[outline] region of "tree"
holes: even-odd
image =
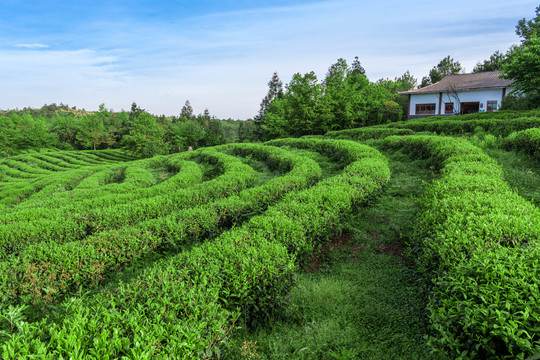
[[[145,110],[141,108],[134,102],[133,102],[131,106],[131,109],[129,115],[129,121],[132,125],[132,123],[136,122],[140,115],[146,112]]]
[[[536,17],[528,21],[521,19],[516,27],[516,34],[522,37],[522,43],[511,48],[508,54],[508,57],[502,67],[503,78],[514,80],[514,93],[521,92],[525,94],[530,100],[533,106],[540,106],[540,6],[536,8]]]
[[[522,42],[529,40],[534,36],[540,36],[540,5],[535,9],[536,17],[528,21],[524,18],[518,22],[518,24],[516,27],[516,34],[522,38]]]
[[[252,131],[257,139],[261,140],[263,137],[263,119],[266,113],[269,106],[275,99],[282,98],[284,93],[283,90],[283,84],[280,79],[277,72],[274,72],[271,78],[267,84],[268,86],[268,92],[262,100],[260,104],[260,108],[258,114],[254,118],[254,128]]]
[[[454,105],[452,111],[454,115],[457,115],[461,113],[461,104],[462,102],[460,97],[460,93],[454,85],[451,85],[448,90],[445,91],[445,95],[447,96],[448,102],[450,102]],[[446,114],[446,109],[445,112]]]
[[[259,114],[255,117],[260,119],[264,116],[266,109],[271,102],[275,99],[283,96],[283,84],[279,78],[278,73],[274,72],[271,78],[267,84],[268,86],[268,91],[266,96],[261,100]]]
[[[354,64],[350,68],[344,59],[340,58],[333,64],[329,68],[324,81],[318,83],[315,73],[311,72],[304,75],[297,73],[285,87],[285,91],[282,97],[275,98],[267,107],[262,120],[263,138],[268,139],[287,136],[298,136],[316,134],[323,134],[329,130],[339,130],[371,124],[386,122],[380,112],[381,108],[393,120],[400,112],[392,101],[390,92],[383,87],[370,83],[356,56]]]
[[[478,62],[473,69],[473,73],[483,72],[490,71],[496,71],[501,70],[503,64],[507,57],[507,54],[502,53],[497,50],[494,54],[490,56],[490,59],[486,60],[482,63]]]
[[[7,155],[9,156],[13,149],[14,125],[10,117],[1,115],[0,118],[0,156]]]
[[[514,79],[513,85],[515,90],[524,92],[526,95],[535,97],[540,96],[540,36],[533,36],[519,46],[513,47],[508,54],[508,61],[502,67],[503,77],[507,79]]]
[[[179,149],[181,151],[187,150],[189,146],[196,148],[200,146],[201,141],[205,136],[205,130],[203,126],[199,122],[194,119],[189,119],[189,120],[178,122],[172,125],[170,130],[171,134],[171,140],[173,145],[175,149]]]
[[[458,74],[464,72],[461,65],[458,61],[454,61],[449,55],[443,59],[435,66],[431,69],[428,76],[423,77],[422,81],[420,85],[421,88],[435,83],[439,81],[444,77],[448,75]]]
[[[318,83],[316,74],[312,71],[302,76],[298,73],[294,75],[291,81],[286,87],[288,93],[287,100],[288,110],[286,119],[290,122],[288,127],[290,135],[298,136],[316,134],[317,132],[314,125],[318,122],[317,115],[317,105],[322,97],[323,93],[322,86]]]
[[[288,96],[287,94],[282,98],[278,98],[271,102],[268,106],[263,119],[261,133],[258,139],[265,140],[291,136],[291,122],[287,120],[289,107],[288,100]]]
[[[353,61],[351,65],[352,71],[351,71],[353,75],[365,75],[365,70],[362,66],[358,58],[358,56],[355,56],[355,60]]]
[[[76,140],[77,128],[77,122],[75,116],[57,116],[52,118],[52,131],[57,134],[58,140],[61,144],[65,144],[74,145]]]
[[[193,118],[193,109],[191,105],[189,100],[186,100],[185,104],[184,105],[181,110],[181,112],[179,118],[180,121],[185,121],[189,120]]]
[[[84,148],[91,148],[95,150],[103,144],[111,144],[115,142],[115,139],[113,135],[106,127],[104,123],[103,118],[99,112],[88,116],[84,116],[79,123],[79,129],[77,133],[76,138],[82,146]]]
[[[417,79],[413,76],[410,73],[408,69],[403,75],[394,79],[395,82],[399,83],[398,88],[399,86],[399,91],[405,91],[416,88],[417,83]]]
[[[131,130],[128,135],[124,136],[123,142],[126,149],[136,156],[143,157],[151,157],[160,154],[167,153],[167,146],[165,142],[165,129],[160,126],[156,121],[153,116],[147,113],[140,113],[137,118]]]
[[[398,104],[401,110],[401,114],[407,113],[409,104],[408,103],[408,96],[404,95],[399,95],[398,92],[406,91],[415,88],[417,84],[417,79],[409,73],[408,69],[403,75],[399,77],[395,77],[394,80],[386,79],[379,79],[376,84],[386,89],[390,92],[392,101]],[[392,113],[388,116],[394,120],[396,117],[400,117],[400,112],[394,109],[393,105],[385,104],[384,109],[392,109]],[[388,114],[388,110],[384,110],[387,112]]]
[[[319,119],[318,123],[321,133],[335,129],[343,129],[352,127],[356,119],[356,115],[353,109],[353,105],[354,99],[357,95],[357,91],[361,88],[356,80],[352,81],[350,77],[360,77],[365,76],[359,71],[355,71],[349,68],[345,60],[341,57],[337,62],[329,67],[326,77],[323,83],[324,87],[324,101],[319,102]]]

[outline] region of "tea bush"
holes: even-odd
[[[504,148],[509,149],[513,149],[521,151],[533,156],[540,160],[540,128],[537,127],[510,134],[504,141],[503,144]]]
[[[391,123],[386,126],[389,128],[394,128],[409,129],[418,132],[434,132],[438,134],[444,134],[448,135],[453,134],[474,133],[477,127],[482,127],[483,130],[495,136],[508,136],[510,133],[540,126],[540,116],[515,118],[513,117],[491,117],[485,118],[479,117],[466,120],[462,117],[455,117],[435,118],[410,120],[406,122]]]
[[[501,167],[479,149],[463,139],[423,136],[390,137],[385,140],[388,147],[405,149],[416,156],[430,157],[436,169],[440,169],[440,176],[421,200],[421,210],[410,246],[410,254],[420,269],[433,278],[434,284],[429,306],[431,323],[434,331],[430,338],[431,345],[457,358],[526,358],[535,355],[540,346],[539,323],[537,297],[533,295],[540,283],[540,275],[535,258],[540,242],[540,211],[534,205],[515,194],[504,181]]]
[[[123,357],[146,358],[216,358],[225,347],[236,322],[242,322],[248,326],[265,321],[284,306],[288,292],[294,284],[295,262],[308,254],[316,244],[324,241],[358,205],[366,201],[384,186],[390,175],[386,159],[376,150],[353,142],[310,139],[296,141],[295,145],[327,153],[348,164],[341,174],[313,184],[321,175],[319,166],[304,157],[290,154],[286,150],[264,145],[236,145],[219,148],[224,152],[253,155],[288,173],[258,188],[246,189],[199,208],[200,213],[192,218],[201,220],[201,227],[205,228],[205,213],[217,219],[222,208],[228,208],[230,199],[230,217],[236,210],[260,213],[214,238],[201,236],[200,243],[173,256],[153,263],[134,278],[100,290],[93,295],[63,299],[56,308],[56,312],[38,321],[24,322],[0,344],[2,358],[38,357],[43,358],[119,358]],[[137,246],[150,248],[164,239],[158,231],[161,226],[157,218],[147,220],[139,230],[139,236],[133,236],[138,224],[117,230],[109,230],[101,234],[114,234],[107,246],[87,255],[112,254],[113,261],[125,261]],[[49,262],[27,262],[25,268],[40,264],[27,273],[27,284],[42,292],[41,298],[45,299],[49,292],[54,295],[53,287],[56,282],[68,277],[46,270],[55,263],[72,264],[75,270],[82,259],[66,253],[50,252]],[[5,275],[0,282],[1,287],[25,277],[13,271],[21,263],[14,258],[9,262],[0,262],[0,267]],[[85,260],[80,275],[93,274],[86,280],[99,282],[100,263]],[[50,280],[42,291],[43,284],[33,283],[40,278]],[[17,292],[11,292],[12,298],[26,299]],[[181,219],[171,213],[169,224]],[[49,275],[32,278],[35,272]],[[3,303],[9,302],[3,290]],[[193,210],[184,208],[184,215]]]

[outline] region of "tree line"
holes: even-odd
[[[268,83],[268,92],[261,102],[259,113],[255,116],[252,139],[257,140],[266,140],[281,137],[323,134],[332,130],[339,130],[384,123],[401,120],[407,103],[396,93],[414,88],[416,80],[408,71],[403,75],[394,79],[381,79],[375,83],[369,81],[357,56],[350,66],[343,57],[330,66],[324,79],[320,83],[313,71],[303,75],[299,73],[294,74],[290,82],[284,86],[276,71]]]
[[[153,116],[133,102],[130,111],[114,112],[106,108],[104,104],[100,105],[98,111],[92,112],[70,108],[66,105],[45,105],[40,109],[25,108],[21,110],[0,111],[0,155],[7,156],[31,149],[55,148],[60,149],[95,150],[109,148],[123,148],[137,156],[146,157],[174,152],[184,151],[191,147],[195,149],[199,147],[219,145],[228,142],[238,141],[238,130],[240,120],[220,120],[211,115],[207,109],[203,114],[195,115],[188,99],[183,107],[179,116]]]

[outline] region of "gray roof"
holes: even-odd
[[[425,93],[437,93],[452,90],[463,91],[479,89],[485,89],[502,88],[510,86],[513,82],[512,80],[500,79],[501,71],[491,71],[489,72],[483,72],[466,74],[448,75],[438,82],[434,84],[421,88],[398,93],[401,95]]]

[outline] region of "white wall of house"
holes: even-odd
[[[497,110],[500,108],[502,99],[503,90],[501,88],[497,89],[475,90],[458,92],[459,102],[480,102],[480,112],[487,111],[487,101],[497,101]],[[410,100],[409,115],[423,115],[416,113],[416,104],[435,104],[435,115],[439,114],[439,99],[440,93],[429,93],[427,94],[412,94]],[[444,116],[445,110],[445,103],[454,103],[454,109],[459,112],[459,105],[458,101],[455,97],[448,93],[443,92],[442,94],[441,109],[440,114]],[[507,88],[505,94],[511,93],[512,89],[513,88]]]
[[[426,94],[412,94],[410,100],[409,115],[416,115],[416,104],[435,104],[435,114],[439,114],[439,93],[430,93]],[[444,94],[443,97],[444,99]],[[444,113],[444,108],[443,111]]]

